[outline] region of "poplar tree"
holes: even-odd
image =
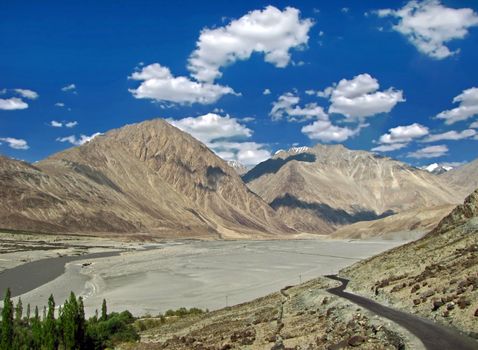
[[[31,316],[31,307],[29,302],[27,305],[26,316],[26,320],[27,324],[29,324]]]
[[[106,321],[107,319],[107,308],[106,299],[103,299],[101,311],[101,319],[99,320],[103,321]]]
[[[0,344],[0,350],[10,350],[12,346],[13,342],[14,333],[13,312],[13,303],[11,299],[11,293],[9,288],[5,292],[4,303],[2,313],[1,333]]]
[[[48,312],[46,318],[44,322],[43,331],[43,348],[46,350],[56,350],[58,346],[58,338],[55,319],[55,302],[53,296],[54,295],[50,295],[48,302]]]
[[[34,349],[40,349],[42,341],[42,330],[41,319],[40,321],[38,306],[35,306],[34,316],[31,322],[32,336],[32,344]]]
[[[86,324],[84,307],[83,298],[79,296],[78,303],[78,329],[77,340],[78,348],[80,349],[84,349],[85,347],[86,335]]]
[[[15,309],[15,321],[18,325],[21,322],[23,314],[23,306],[21,298],[19,298]]]

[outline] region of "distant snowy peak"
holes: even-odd
[[[233,160],[231,161],[227,161],[227,164],[232,168],[240,175],[241,175],[247,172],[248,170],[248,168],[243,164],[237,161]]]
[[[286,150],[281,149],[275,152],[275,155],[277,155],[281,153],[295,154],[304,153],[310,150],[310,147],[304,146],[300,146],[302,147],[293,147],[286,151]]]
[[[454,167],[448,165],[436,163],[435,163],[430,164],[430,165],[422,167],[422,169],[427,171],[433,174],[438,175],[442,174],[453,169]]]

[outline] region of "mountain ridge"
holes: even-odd
[[[405,210],[448,204],[458,204],[463,198],[454,191],[448,189],[445,183],[436,176],[424,171],[393,159],[362,150],[350,150],[341,145],[319,145],[309,148],[297,148],[301,151],[278,151],[271,159],[259,164],[242,177],[249,187],[280,213],[281,217],[292,227],[299,231],[322,233],[331,233],[339,226],[365,220],[373,220]]]
[[[200,142],[160,118],[112,130],[79,147],[75,147],[53,155],[32,166],[3,159],[3,168],[16,168],[17,175],[28,173],[27,179],[22,180],[22,176],[4,176],[0,184],[0,191],[7,192],[16,186],[26,193],[17,206],[13,197],[0,208],[0,225],[15,229],[29,229],[35,225],[51,231],[149,233],[159,236],[222,238],[273,236],[294,232],[281,222],[271,208],[247,188],[232,168]]]

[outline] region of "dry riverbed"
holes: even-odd
[[[92,315],[103,299],[107,298],[110,311],[130,310],[134,315],[155,315],[168,309],[183,307],[197,307],[210,310],[245,302],[278,290],[286,285],[295,284],[326,274],[335,273],[342,268],[355,262],[395,246],[404,242],[378,241],[365,242],[317,239],[282,241],[190,241],[176,242],[140,243],[123,242],[110,239],[94,239],[87,237],[39,236],[2,234],[2,251],[0,255],[0,270],[11,268],[23,263],[62,255],[85,254],[118,250],[122,253],[111,257],[90,259],[84,258],[67,263],[64,273],[40,286],[21,295],[23,302],[42,307],[52,292],[58,302],[62,302],[71,290],[84,297],[87,314]],[[28,270],[17,278],[28,279]],[[5,288],[2,281],[0,272],[0,288]]]

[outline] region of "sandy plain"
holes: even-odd
[[[98,240],[82,237],[68,238],[66,242],[64,237],[42,239],[43,245],[55,242],[62,245],[46,250],[34,249],[28,250],[28,245],[21,251],[1,251],[0,256],[0,269],[12,268],[28,261],[43,263],[42,270],[48,270],[54,264],[65,264],[59,259],[50,259],[46,264],[44,259],[60,255],[86,254],[67,263],[63,273],[54,278],[48,277],[37,287],[20,295],[24,304],[38,305],[41,309],[52,292],[58,305],[66,299],[71,290],[84,297],[87,315],[92,315],[101,304],[103,298],[107,299],[110,311],[129,310],[135,315],[155,314],[180,307],[196,307],[212,310],[245,302],[278,290],[287,285],[294,285],[325,274],[336,273],[342,268],[357,261],[404,243],[404,241],[356,241],[313,239],[278,241],[187,241],[148,243],[132,243],[110,240]],[[89,253],[120,251],[119,255],[100,258],[89,258]],[[30,270],[22,269],[17,279],[29,279]],[[0,289],[5,288],[2,278],[4,274],[0,272]],[[30,246],[38,246],[27,237]]]

